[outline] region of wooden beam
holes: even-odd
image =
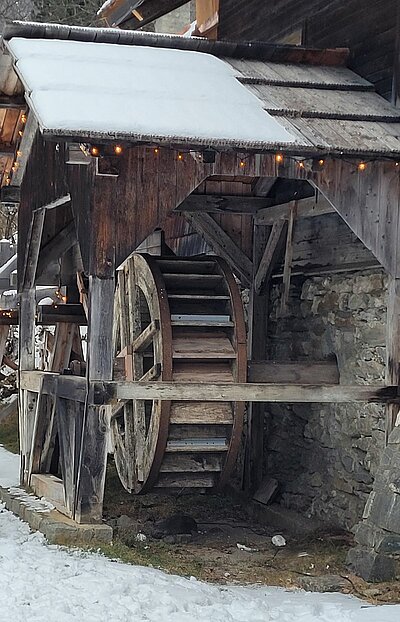
[[[18,162],[18,167],[13,174],[10,186],[21,186],[30,154],[36,134],[38,130],[38,124],[34,115],[31,111],[28,116],[22,138],[19,147],[19,152],[22,154],[18,157],[17,164]]]
[[[84,409],[79,452],[76,471],[76,495],[74,504],[74,519],[81,523],[97,523],[102,521],[102,515],[107,453],[107,435],[110,412],[110,406],[96,406],[87,402]],[[114,266],[113,261],[107,269],[113,276],[109,278],[101,278],[91,275],[89,279],[88,322],[88,347],[86,380],[87,388],[93,380],[108,381],[112,378],[113,366],[113,347],[112,342],[114,295],[115,291],[114,272]],[[107,203],[103,208],[108,209]]]
[[[22,110],[26,109],[27,105],[25,100],[23,96],[19,95],[20,96],[14,96],[0,95],[0,109],[18,109]]]
[[[297,214],[297,202],[292,202],[288,223],[286,245],[283,276],[283,288],[281,302],[281,310],[282,314],[286,312],[289,299],[291,275],[293,252],[293,241],[294,225]]]
[[[254,196],[259,197],[267,197],[272,188],[276,181],[277,177],[260,177],[256,183],[254,184],[253,191]]]
[[[42,325],[49,325],[61,323],[82,324],[87,324],[87,319],[83,307],[80,303],[74,304],[70,303],[62,304],[48,305],[42,305],[38,308],[37,319],[37,324]]]
[[[37,269],[37,277],[40,277],[47,268],[48,268],[49,264],[59,259],[63,255],[76,243],[77,239],[75,226],[75,222],[73,220],[67,225],[41,248]]]
[[[264,404],[250,403],[248,409],[242,477],[242,488],[247,491],[256,489],[262,480],[263,470],[264,440],[264,417],[265,409]],[[264,287],[264,292],[256,293],[255,280],[253,277],[250,290],[248,313],[248,360],[264,360],[267,356],[267,332],[269,297],[269,286]],[[270,227],[256,225],[253,220],[253,274],[258,268],[270,234]],[[270,284],[264,279],[266,286]]]
[[[255,214],[260,210],[267,207],[271,203],[270,199],[251,196],[219,195],[203,194],[190,194],[174,211],[183,212],[229,213],[246,214]]]
[[[38,308],[36,315],[36,325],[52,326],[62,323],[68,323],[80,325],[87,325],[87,318],[84,312],[84,307],[80,304],[62,304],[58,305],[43,305]],[[19,309],[0,310],[0,326],[18,325],[19,321]]]
[[[227,261],[233,270],[242,280],[244,284],[249,285],[252,279],[253,266],[251,261],[222,228],[209,214],[195,214],[185,213],[186,218],[193,228],[202,236],[218,255]]]
[[[0,157],[9,157],[14,155],[15,151],[15,147],[10,145],[7,145],[0,143]]]
[[[21,289],[24,290],[34,288],[36,273],[42,236],[43,232],[44,222],[46,212],[45,208],[39,208],[33,213],[28,238],[28,243],[25,254],[24,271],[21,284]]]
[[[198,383],[166,382],[117,382],[92,382],[94,399],[102,402],[105,396],[109,399],[115,398],[119,399],[148,400],[158,399],[167,400],[190,401],[194,399],[201,401],[239,401],[297,403],[350,403],[363,402],[374,403],[399,402],[398,386],[334,385],[285,385],[261,383],[236,384],[230,383]]]
[[[133,352],[141,352],[147,348],[160,328],[159,320],[153,320],[142,332],[133,342],[131,347]]]
[[[303,385],[306,384],[320,384],[322,385],[339,384],[339,372],[336,360],[328,361],[306,361],[298,362],[288,361],[284,362],[276,361],[252,361],[248,363],[248,382],[253,383],[295,384]]]
[[[287,222],[282,218],[273,224],[272,229],[267,242],[254,279],[254,286],[256,294],[259,294],[263,288],[265,282],[269,281],[269,279],[280,255],[287,230]]]
[[[157,363],[151,367],[140,379],[141,382],[154,380],[160,377],[162,369],[161,363]]]
[[[335,209],[329,201],[322,195],[318,195],[318,197],[307,198],[297,201],[297,218],[304,218],[323,215],[331,213],[335,213]],[[256,224],[272,225],[280,218],[289,219],[290,213],[290,203],[280,205],[276,205],[265,209],[257,213],[255,220]]]

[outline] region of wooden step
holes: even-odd
[[[181,296],[173,294],[168,296],[169,305],[171,314],[178,315],[182,314],[209,315],[230,315],[231,306],[229,297],[224,296],[204,294],[203,296],[196,295],[192,295],[187,292],[185,296]]]
[[[169,273],[204,274],[210,274],[215,273],[218,269],[218,265],[214,260],[192,259],[184,259],[158,259],[157,263],[161,270],[164,274]]]
[[[183,326],[196,328],[197,327],[201,328],[202,327],[212,327],[227,328],[231,328],[235,325],[230,321],[220,322],[202,321],[188,320],[181,320],[172,320],[171,323],[172,326]]]
[[[229,328],[234,326],[234,324],[230,319],[230,315],[220,314],[203,314],[197,313],[185,314],[171,314],[171,325],[174,326],[200,327],[214,327]]]
[[[230,363],[221,361],[213,363],[191,362],[185,362],[175,361],[173,367],[173,381],[206,383],[209,382],[219,382],[223,383],[228,382],[233,382],[233,375]]]
[[[220,453],[216,455],[210,454],[201,455],[197,454],[194,456],[183,454],[172,454],[165,454],[159,473],[199,472],[218,472],[222,470],[223,457]]]
[[[179,290],[183,289],[192,290],[203,289],[212,291],[223,283],[223,279],[222,275],[214,274],[205,275],[201,274],[191,274],[171,273],[163,274],[167,290]],[[196,292],[189,292],[194,294]]]
[[[186,440],[202,442],[210,440],[218,444],[225,443],[227,439],[229,440],[231,429],[231,425],[217,424],[212,424],[208,422],[205,424],[192,424],[188,423],[180,424],[172,424],[169,426],[168,441],[188,441]]]
[[[230,403],[204,402],[174,402],[171,404],[170,419],[170,424],[210,424],[231,425],[233,422],[233,417],[232,408]]]
[[[190,331],[183,331],[173,335],[172,354],[174,359],[236,359],[236,353],[230,341],[224,333],[205,333],[201,334]]]
[[[213,439],[196,439],[174,440],[168,441],[166,447],[166,453],[192,453],[196,454],[207,453],[215,453],[226,452],[228,449],[228,444],[225,439]]]
[[[168,294],[168,299],[175,299],[185,301],[195,301],[211,300],[209,301],[218,300],[222,300],[229,301],[231,296],[217,294],[213,295],[201,294]]]
[[[204,474],[196,473],[176,473],[172,474],[168,473],[161,473],[157,482],[153,488],[175,488],[179,489],[186,488],[210,488],[214,487],[216,483],[216,479],[214,473],[202,473]]]

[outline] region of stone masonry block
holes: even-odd
[[[368,582],[374,582],[391,581],[396,577],[398,570],[398,564],[396,560],[386,555],[380,554],[372,550],[369,550],[362,547],[357,547],[350,550],[347,557],[347,565],[358,575]]]

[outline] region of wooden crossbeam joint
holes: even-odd
[[[141,352],[145,350],[149,346],[157,332],[159,331],[160,327],[160,323],[158,319],[154,319],[144,330],[133,342],[131,347],[133,352]]]

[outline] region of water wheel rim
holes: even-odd
[[[156,478],[165,450],[168,434],[170,402],[158,400],[153,400],[149,425],[144,439],[138,439],[138,429],[134,433],[133,447],[127,437],[126,430],[131,424],[129,417],[133,418],[135,410],[138,406],[137,402],[130,401],[122,407],[125,427],[125,443],[121,438],[121,432],[118,426],[120,422],[116,416],[112,424],[113,445],[118,451],[115,457],[116,466],[122,483],[127,490],[137,493],[144,492],[152,486]],[[171,331],[168,301],[159,268],[149,255],[133,254],[125,263],[124,269],[128,270],[128,278],[134,278],[129,287],[137,287],[147,304],[151,322],[157,322],[158,330],[153,342],[153,350],[155,358],[161,365],[160,380],[171,380],[172,376]],[[116,320],[123,322],[122,318],[118,316],[123,310],[116,304]],[[131,304],[132,290],[127,292],[125,287],[124,295],[128,297],[128,303]],[[124,279],[119,277],[119,287],[126,286],[123,282],[126,277],[126,273]],[[121,290],[116,293],[117,298],[122,296]],[[132,324],[133,313],[131,309],[130,318]],[[129,336],[125,336],[124,341],[129,340]],[[131,414],[126,412],[132,407]],[[138,447],[141,442],[144,447]],[[136,458],[140,452],[140,459]]]

